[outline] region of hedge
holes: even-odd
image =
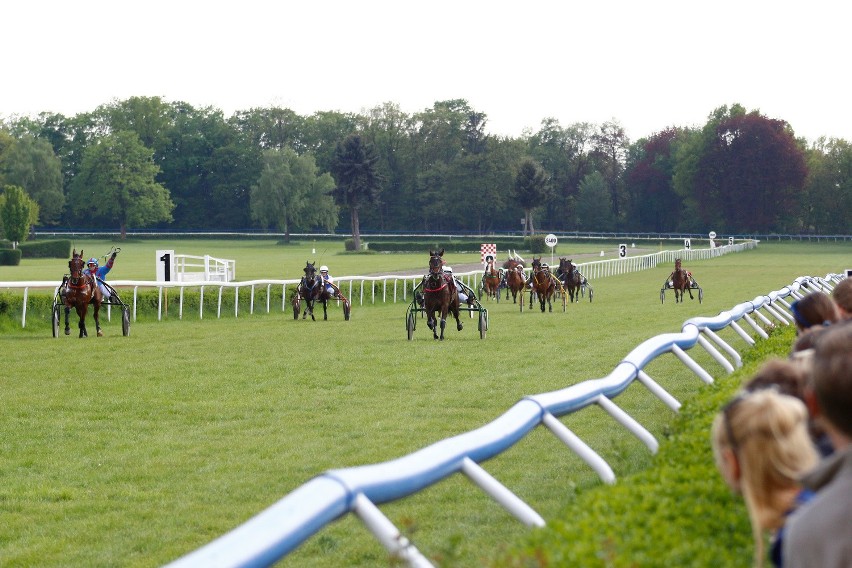
[[[751,529],[743,500],[728,489],[716,468],[710,443],[710,426],[716,413],[768,357],[786,357],[795,338],[795,331],[791,326],[773,330],[768,340],[761,340],[743,356],[744,366],[731,375],[721,377],[683,405],[668,434],[661,442],[659,451],[647,469],[620,477],[614,486],[598,485],[578,492],[560,517],[509,548],[504,556],[495,561],[494,566],[542,567],[547,566],[620,567],[637,566],[751,566],[754,552]]]
[[[23,258],[52,258],[65,259],[70,257],[71,253],[71,241],[66,239],[58,240],[36,241],[22,243],[19,245]]]
[[[16,266],[20,264],[22,253],[20,249],[0,249],[0,265],[11,266]]]

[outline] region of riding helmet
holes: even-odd
[[[328,268],[326,265],[322,265],[320,268],[320,272],[328,272],[329,269]]]
[[[93,257],[88,260],[87,265],[94,264],[97,266],[98,266],[98,261],[97,259]]]

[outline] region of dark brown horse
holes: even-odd
[[[427,325],[433,332],[434,339],[444,340],[444,332],[448,313],[451,313],[456,320],[459,332],[464,328],[459,316],[459,301],[458,292],[452,276],[444,273],[443,268],[443,260],[444,248],[439,251],[430,251],[429,268],[429,273],[424,279],[423,297],[424,307],[427,318]],[[437,330],[439,323],[436,316],[440,312],[440,337]]]
[[[694,298],[691,292],[691,286],[692,278],[691,273],[683,268],[681,263],[681,259],[677,258],[675,261],[675,269],[670,278],[675,294],[675,298],[676,302],[683,302],[684,291],[688,292],[691,300]]]
[[[502,278],[502,276],[495,267],[493,256],[486,259],[486,264],[483,276],[482,284],[482,288],[487,298],[497,298],[499,292],[499,288]]]
[[[314,322],[315,318],[313,311],[316,301],[322,302],[324,317],[327,321],[327,303],[329,296],[321,280],[316,274],[315,263],[311,263],[306,261],[306,265],[303,270],[305,274],[302,278],[293,299],[294,315],[294,319],[298,319],[301,304],[304,303],[304,311],[301,319],[305,319],[309,314]]]
[[[541,257],[536,258],[533,256],[531,280],[533,287],[533,291],[538,297],[542,313],[545,311],[545,304],[547,304],[549,311],[552,312],[552,298],[556,291],[556,285],[554,276],[550,273],[549,268],[544,265],[541,261]],[[533,297],[531,293],[529,306],[532,310],[533,302]]]
[[[557,271],[557,276],[562,282],[564,287],[568,292],[571,303],[575,301],[579,302],[583,279],[577,268],[573,263],[571,259],[561,257],[559,267]]]
[[[99,312],[103,298],[102,293],[97,285],[94,275],[84,275],[83,272],[85,264],[83,258],[83,249],[78,254],[75,248],[72,252],[72,258],[69,262],[69,277],[64,285],[64,290],[62,294],[65,310],[65,334],[70,335],[69,313],[72,307],[76,309],[79,320],[79,338],[88,337],[85,323],[89,305],[93,304],[93,317],[96,324],[97,336],[103,336],[99,321]]]
[[[514,271],[520,270],[521,279],[525,280],[523,269],[524,269],[524,260],[513,251],[509,255],[508,259],[502,263],[503,273],[503,283],[506,288],[506,299],[509,299],[509,293],[511,290],[513,297],[513,304],[516,300],[517,292],[523,290],[523,287],[513,289],[509,284],[509,275]]]

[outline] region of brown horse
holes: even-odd
[[[65,323],[65,334],[70,335],[69,313],[72,307],[76,309],[79,320],[79,338],[88,337],[85,322],[89,304],[93,305],[93,317],[96,324],[97,336],[103,336],[99,321],[99,312],[103,299],[102,294],[95,280],[95,276],[83,274],[85,264],[83,258],[83,249],[78,254],[75,248],[72,252],[72,258],[69,262],[69,278],[65,281],[61,295],[64,301]]]
[[[443,340],[447,316],[450,312],[456,320],[459,332],[464,328],[459,316],[459,295],[452,276],[443,272],[443,260],[444,248],[439,251],[430,250],[429,273],[424,277],[423,300],[424,310],[427,316],[427,325],[433,332],[433,338]],[[440,337],[437,330],[438,324],[436,313],[440,313]]]
[[[575,301],[579,302],[581,289],[583,282],[583,278],[574,264],[571,259],[561,257],[559,267],[557,271],[557,276],[562,282],[564,287],[568,292],[571,303]]]
[[[533,286],[533,290],[538,297],[542,313],[545,311],[545,305],[546,303],[551,313],[552,311],[552,298],[556,291],[556,286],[555,279],[546,266],[541,261],[541,257],[536,258],[533,256],[531,281]],[[532,309],[533,303],[533,298],[531,293],[530,300],[530,309]]]
[[[482,288],[485,293],[486,297],[498,299],[499,288],[502,278],[502,276],[495,267],[493,256],[486,259],[486,264],[483,276],[482,284]]]
[[[320,278],[316,277],[316,272],[315,263],[311,263],[306,261],[306,265],[303,270],[305,274],[302,278],[293,299],[294,319],[298,319],[301,303],[304,302],[304,311],[302,315],[302,319],[306,319],[309,314],[314,322],[315,318],[313,311],[314,306],[317,301],[322,302],[324,317],[327,321],[327,303],[329,295],[326,290]]]
[[[675,271],[670,275],[670,280],[674,289],[676,302],[683,302],[683,297],[684,291],[688,292],[691,300],[694,298],[691,292],[691,288],[692,276],[690,272],[682,268],[681,259],[677,258],[675,261]]]
[[[509,293],[511,290],[513,297],[513,304],[516,300],[517,292],[523,289],[523,287],[514,289],[509,286],[509,277],[512,272],[520,269],[521,278],[525,280],[523,269],[524,269],[524,259],[519,256],[513,251],[512,251],[506,261],[504,261],[502,265],[503,273],[503,285],[506,289],[506,299],[509,299]]]
[[[512,269],[506,270],[505,275],[507,294],[506,298],[508,299],[509,290],[511,291],[513,303],[517,303],[518,293],[521,297],[521,307],[523,307],[523,294],[525,289],[526,281],[523,265],[518,265]]]

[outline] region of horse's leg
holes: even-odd
[[[64,309],[65,317],[65,335],[70,335],[70,329],[69,318],[70,310],[71,310],[70,306],[66,305]]]
[[[87,337],[87,331],[85,325],[85,320],[87,308],[86,304],[81,305],[83,306],[77,305],[76,309],[79,319],[78,327],[79,329],[79,338]]]
[[[323,319],[326,320],[327,320],[327,301],[328,300],[325,299],[321,300],[323,308]]]

